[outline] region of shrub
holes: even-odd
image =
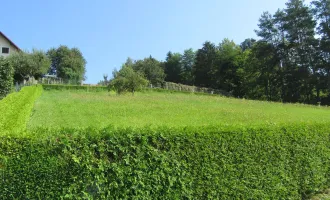
[[[285,127],[250,128],[228,127],[174,128],[115,129],[111,127],[103,130],[88,129],[84,130],[63,129],[57,130],[37,129],[28,134],[20,136],[0,136],[0,196],[4,198],[31,199],[49,199],[53,198],[76,199],[90,198],[95,199],[301,199],[311,193],[322,189],[330,185],[330,142],[330,124],[293,124]]]
[[[133,95],[135,91],[139,91],[148,84],[148,80],[144,78],[143,74],[134,71],[132,67],[124,65],[119,72],[115,73],[115,77],[111,80],[109,85],[109,89],[113,89],[118,93],[116,94],[120,94],[124,92],[132,92]]]
[[[0,99],[4,98],[6,95],[10,93],[13,86],[13,81],[14,71],[12,66],[9,62],[9,61],[4,58],[5,57],[0,56]]]

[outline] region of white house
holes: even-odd
[[[5,56],[3,57],[9,56],[12,52],[17,51],[21,51],[19,47],[14,43],[6,36],[0,31],[0,56]]]

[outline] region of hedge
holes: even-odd
[[[46,84],[42,84],[44,90],[76,90],[74,91],[79,90],[90,92],[108,91],[108,87],[104,86],[98,86],[78,85],[60,85]]]
[[[14,71],[13,67],[10,65],[9,61],[4,58],[5,57],[0,56],[0,99],[4,98],[7,94],[9,94],[12,89],[13,85],[13,81]]]
[[[92,92],[109,91],[109,88],[105,86],[94,86],[82,85],[84,86],[78,85],[69,85],[49,84],[42,84],[44,90],[58,90],[62,91],[64,90],[83,91]],[[145,88],[141,91],[144,92],[148,92],[153,91],[167,93],[182,93],[189,94],[193,93],[199,95],[204,95],[208,96],[210,95],[219,96],[219,94],[217,93],[212,94],[204,91],[200,91],[196,89],[195,92],[190,91],[186,90],[177,90],[158,88]],[[188,87],[192,87],[194,86],[190,86]]]
[[[41,95],[42,90],[41,86],[33,85],[35,86],[29,86],[25,87],[19,92],[9,94],[8,96],[0,101],[0,134],[3,134],[5,132],[9,134],[15,133],[19,133],[26,129],[26,125],[30,117],[31,112],[34,105],[35,100]]]
[[[82,130],[76,129],[69,129],[53,130],[40,128],[19,136],[0,135],[0,196],[6,199],[151,199],[301,199],[330,185],[330,124],[309,124],[303,123],[284,126],[246,128],[234,127],[157,128],[129,129],[117,129],[110,127],[101,130],[89,129]]]

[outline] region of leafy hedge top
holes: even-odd
[[[18,133],[26,129],[26,125],[30,117],[31,111],[33,107],[35,101],[41,94],[42,90],[42,86],[29,86],[24,88],[19,92],[10,94],[7,97],[0,101],[0,133],[7,133],[9,134]]]
[[[203,129],[189,128],[171,128],[115,129],[111,127],[102,130],[92,129],[70,129],[52,130],[39,128],[34,130],[31,134],[20,137],[0,136],[0,172],[3,176],[0,180],[0,196],[22,199],[44,199],[61,198],[68,199],[100,199],[300,199],[330,186],[330,148],[329,144],[330,132],[329,124],[301,125],[282,127],[258,128],[227,130],[217,127],[207,127]]]

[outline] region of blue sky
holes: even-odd
[[[56,47],[62,44],[71,47],[79,47],[87,61],[87,83],[97,83],[105,72],[110,75],[114,68],[119,69],[128,56],[134,59],[141,59],[150,55],[164,61],[167,51],[180,52],[188,48],[199,49],[206,40],[219,44],[224,38],[232,39],[237,43],[241,43],[245,38],[256,37],[254,31],[257,27],[258,20],[264,10],[274,13],[279,8],[284,8],[286,0],[238,0],[234,1],[216,0],[166,0],[161,1],[151,0],[58,0],[54,1],[36,0],[12,0],[1,2],[1,9],[0,30],[22,49],[29,50],[33,48],[47,50],[52,47]]]

